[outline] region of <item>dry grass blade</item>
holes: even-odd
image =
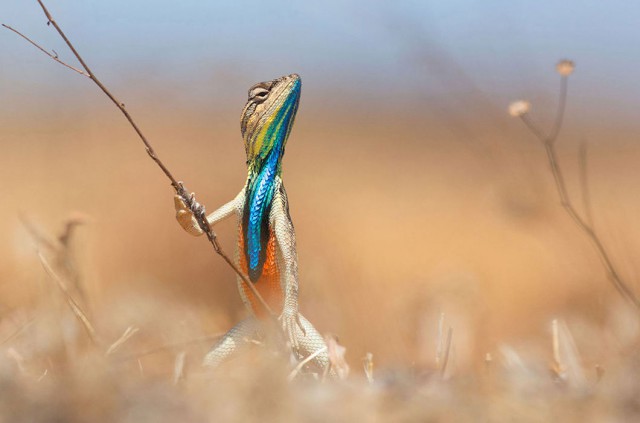
[[[369,383],[372,384],[374,383],[373,372],[373,366],[374,368],[373,359],[373,354],[369,352],[368,352],[363,359],[363,363],[365,375]]]
[[[177,354],[174,364],[173,379],[173,384],[176,385],[185,378],[185,374],[186,352],[182,351]]]
[[[584,211],[586,220],[591,227],[594,228],[594,222],[592,213],[591,198],[588,180],[588,169],[587,165],[588,157],[588,147],[587,142],[583,141],[580,143],[579,154],[580,183]]]
[[[581,363],[581,359],[573,337],[565,322],[554,319],[552,322],[552,343],[554,362],[552,370],[558,378],[567,383],[575,389],[582,390],[587,387],[587,380]]]
[[[18,328],[6,338],[4,340],[0,342],[0,346],[4,345],[10,342],[24,332],[28,327],[32,325],[35,319],[31,319],[24,324],[22,325]]]
[[[558,322],[556,318],[552,322],[552,345],[553,361],[554,361],[552,369],[556,376],[560,378],[564,378],[564,370],[561,359],[560,354],[559,340],[558,327]]]
[[[211,343],[218,340],[224,334],[216,334],[214,335],[206,336],[183,342],[165,345],[145,351],[141,353],[133,354],[122,358],[122,361],[126,361],[134,359],[138,359],[145,356],[163,352],[172,351],[179,348],[183,348],[191,345],[195,345],[205,343]]]
[[[308,363],[319,355],[327,351],[327,345],[315,351],[297,364],[297,366],[292,370],[287,379],[288,381],[292,381],[304,367]]]
[[[119,349],[122,345],[139,331],[139,328],[133,326],[129,326],[121,336],[121,337],[112,344],[107,350],[105,354],[107,356],[113,353]]]
[[[330,368],[333,369],[338,378],[343,380],[347,378],[350,372],[350,368],[345,359],[346,348],[338,343],[337,337],[328,334],[325,338],[325,342],[327,346],[329,360],[331,365]]]
[[[27,217],[22,214],[19,217],[21,221],[23,226],[27,231],[34,241],[37,247],[43,247],[52,252],[57,252],[59,248],[54,241],[53,241],[33,224]]]
[[[442,364],[440,371],[440,375],[443,380],[446,375],[448,364],[450,360],[452,342],[453,330],[451,327],[449,327],[447,333],[446,343],[444,353]]]
[[[16,365],[16,366],[21,373],[26,375],[27,371],[25,365],[25,360],[22,354],[21,354],[14,348],[8,348],[6,352],[6,357],[14,361]]]
[[[440,368],[441,366],[442,357],[445,343],[444,340],[444,323],[445,315],[442,311],[439,316],[437,330],[437,337],[436,352],[435,363],[437,368]]]
[[[41,252],[38,251],[38,256],[45,271],[56,284],[64,296],[66,301],[74,315],[75,315],[82,324],[93,345],[99,345],[98,337],[94,328],[86,314],[75,300],[74,300],[64,282],[53,270]]]

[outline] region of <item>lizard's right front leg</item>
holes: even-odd
[[[175,195],[174,199],[174,203],[176,211],[176,218],[178,222],[185,231],[194,236],[202,235],[203,232],[189,207],[185,203],[180,195]]]
[[[185,204],[183,200],[179,195],[175,195],[174,199],[174,203],[176,211],[176,218],[181,227],[187,232],[194,236],[202,235],[203,232],[189,207]],[[244,189],[242,189],[238,195],[232,200],[222,206],[209,215],[207,217],[207,221],[210,227],[211,227],[220,221],[234,214],[241,214],[244,202]],[[190,195],[193,197],[193,193]]]

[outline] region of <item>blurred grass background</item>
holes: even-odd
[[[503,344],[549,346],[550,320],[560,316],[586,330],[575,334],[588,368],[607,360],[612,345],[595,342],[616,323],[617,297],[590,245],[561,209],[543,153],[531,135],[505,112],[509,102],[520,97],[532,101],[534,118],[548,127],[555,113],[558,78],[553,67],[558,58],[571,57],[578,65],[571,79],[566,124],[558,144],[571,194],[579,201],[578,144],[587,142],[589,185],[596,224],[620,268],[638,293],[640,197],[636,108],[638,59],[634,52],[636,6],[627,3],[569,2],[430,2],[216,3],[132,2],[48,2],[51,11],[100,78],[124,101],[170,169],[211,211],[233,197],[245,182],[244,152],[238,118],[250,85],[295,71],[303,76],[302,102],[284,162],[284,177],[298,240],[302,312],[323,332],[337,333],[357,374],[365,352],[372,352],[380,368],[432,367],[438,316],[443,312],[454,331],[455,369],[482,369],[486,353],[497,354]],[[236,291],[234,276],[203,239],[191,239],[175,224],[171,189],[123,118],[92,84],[48,59],[8,31],[0,33],[1,148],[0,269],[0,298],[5,311],[27,307],[43,295],[39,283],[44,277],[30,239],[19,220],[21,213],[47,232],[55,233],[69,214],[78,210],[90,218],[74,240],[92,309],[110,311],[98,318],[113,325],[114,336],[135,322],[148,335],[170,340],[187,325],[196,334],[223,332],[246,314]],[[51,27],[47,27],[36,3],[7,0],[0,9],[2,20],[72,61]],[[231,221],[216,228],[227,252],[234,249],[236,229]],[[550,348],[539,355],[550,360]]]

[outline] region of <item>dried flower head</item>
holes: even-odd
[[[575,69],[575,65],[573,61],[564,59],[557,63],[556,67],[556,71],[561,75],[566,77],[573,73],[574,69]]]
[[[528,101],[522,100],[517,101],[513,102],[509,105],[508,111],[511,116],[516,117],[520,117],[528,113],[531,109],[531,105]]]
[[[340,345],[336,337],[332,335],[328,334],[325,337],[325,341],[327,345],[329,360],[330,360],[331,368],[335,371],[339,378],[339,379],[344,380],[348,376],[350,369],[346,361],[344,356],[346,351],[346,348]]]

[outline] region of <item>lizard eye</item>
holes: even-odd
[[[260,100],[265,100],[269,93],[269,90],[266,89],[261,87],[257,87],[259,88],[256,88],[250,92],[250,98]]]

